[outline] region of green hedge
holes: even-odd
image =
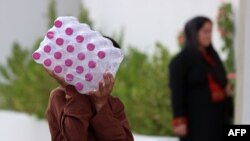
[[[171,117],[170,102],[169,98],[170,94],[167,84],[167,72],[166,67],[169,61],[169,54],[166,49],[166,48],[159,44],[157,44],[155,53],[150,57],[139,51],[134,48],[130,48],[126,56],[124,61],[121,65],[116,78],[116,83],[113,91],[113,95],[119,96],[124,103],[126,108],[126,112],[132,128],[135,132],[143,134],[166,135],[172,135],[170,124]],[[5,80],[0,82],[0,108],[14,110],[36,115],[41,118],[44,118],[44,113],[46,109],[50,90],[58,85],[55,80],[48,75],[41,66],[35,63],[31,58],[32,49],[30,50],[21,48],[19,44],[14,44],[11,56],[7,60],[7,65],[0,65],[0,76]],[[38,45],[39,41],[34,46],[35,49]]]
[[[113,94],[119,96],[125,104],[126,108],[126,112],[130,122],[131,126],[135,132],[143,134],[162,135],[172,135],[171,127],[170,123],[172,117],[170,105],[170,92],[168,86],[168,81],[167,66],[169,62],[170,58],[169,54],[166,48],[162,45],[158,43],[152,56],[148,56],[134,48],[130,48],[126,56],[124,61],[121,66],[116,77],[116,82]]]

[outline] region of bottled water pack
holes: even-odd
[[[35,61],[36,62],[43,65],[47,69],[54,72],[54,74],[60,77],[63,77],[66,82],[71,85],[75,86],[76,90],[81,94],[85,94],[89,91],[98,89],[98,83],[103,79],[103,75],[106,71],[112,73],[114,77],[124,56],[123,52],[119,49],[114,47],[111,41],[103,36],[98,32],[90,29],[90,28],[87,24],[79,23],[75,17],[66,16],[68,17],[59,17],[55,20],[54,25],[51,29],[49,29],[44,39],[40,44],[39,48],[34,52],[32,56]]]

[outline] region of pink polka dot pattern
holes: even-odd
[[[56,44],[59,46],[63,45],[64,41],[62,38],[57,38],[56,40]]]
[[[74,77],[72,74],[66,74],[66,80],[69,81],[73,81]]]
[[[50,53],[51,49],[51,46],[47,45],[45,46],[44,47],[44,52],[49,53]]]
[[[54,68],[54,72],[59,73],[63,72],[62,71],[62,67],[61,66],[57,66]]]
[[[84,69],[82,66],[77,66],[76,68],[76,72],[79,74],[83,73]]]
[[[84,60],[85,58],[85,54],[83,53],[79,53],[77,56],[78,59],[80,60]]]
[[[41,56],[40,53],[36,52],[34,53],[33,53],[32,57],[34,57],[32,58],[36,60],[40,59]]]
[[[66,28],[65,33],[68,35],[72,35],[73,33],[73,29],[69,27],[70,28]]]
[[[44,65],[48,67],[51,66],[52,62],[50,59],[46,59],[44,62]]]
[[[54,72],[55,75],[65,80],[67,84],[74,86],[77,91],[82,94],[86,94],[88,91],[97,90],[99,87],[99,81],[103,79],[103,74],[108,71],[115,75],[123,58],[123,54],[121,50],[114,47],[111,41],[104,37],[98,32],[93,30],[87,25],[84,23],[80,23],[75,17],[68,16],[64,17],[59,17],[55,20],[52,28],[48,29],[44,36],[44,40],[40,44],[39,48],[33,52],[32,56],[33,60],[39,64],[43,65],[47,69]]]
[[[68,67],[72,66],[73,62],[71,59],[66,59],[65,61],[65,65]]]
[[[82,35],[78,35],[76,38],[76,40],[78,43],[82,43],[84,41],[84,37]]]
[[[47,38],[52,39],[53,39],[54,35],[54,32],[50,31],[47,33]]]
[[[61,59],[62,55],[62,53],[60,52],[55,52],[54,54],[54,58],[57,59]]]
[[[95,49],[95,45],[91,43],[90,42],[87,46],[87,48],[89,51],[93,51]]]
[[[75,88],[78,90],[82,90],[84,86],[83,85],[82,83],[78,82],[77,84],[76,82]]]
[[[56,20],[54,23],[55,27],[60,28],[62,26],[62,22],[60,20]]]
[[[92,69],[96,67],[96,62],[92,61],[89,61],[88,65],[90,69],[91,67]]]
[[[104,51],[99,51],[98,54],[97,54],[100,59],[101,59],[105,58],[106,55]]]
[[[70,45],[67,46],[67,51],[71,53],[74,51],[74,46]]]
[[[88,81],[92,81],[93,79],[93,75],[91,73],[87,73],[85,76],[85,80]]]

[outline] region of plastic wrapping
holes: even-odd
[[[49,29],[44,39],[40,44],[39,48],[34,52],[32,56],[36,63],[42,64],[42,65],[49,70],[53,71],[55,75],[65,78],[63,79],[69,84],[74,85],[78,92],[82,94],[86,94],[89,90],[90,91],[98,89],[99,80],[103,79],[103,74],[106,72],[111,72],[114,77],[124,56],[122,51],[119,49],[114,47],[110,40],[102,36],[99,32],[91,30],[89,26],[86,24],[79,23],[75,17],[59,17],[55,20],[53,28]]]

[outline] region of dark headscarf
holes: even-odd
[[[185,31],[185,39],[186,37],[185,46],[187,48],[193,48],[198,49],[198,31],[203,27],[205,23],[209,22],[212,23],[211,20],[205,17],[196,17],[192,19],[186,23],[184,31]],[[212,44],[209,45],[212,47]]]
[[[185,33],[185,41],[184,50],[186,50],[194,56],[198,57],[202,57],[201,54],[198,49],[199,48],[198,41],[198,33],[201,28],[208,22],[212,23],[212,22],[209,18],[200,16],[198,17],[196,17],[190,20],[186,23],[184,31]],[[213,46],[211,42],[210,45],[206,48],[206,52],[213,58],[216,64],[216,66],[212,66],[208,65],[208,70],[213,76],[218,83],[224,88],[227,82],[226,73],[223,64],[216,51],[215,51]]]

